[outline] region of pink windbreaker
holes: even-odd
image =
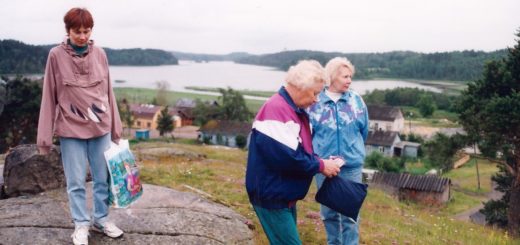
[[[40,151],[48,152],[52,143],[53,136],[87,139],[104,135],[110,131],[112,140],[117,143],[121,137],[122,127],[118,110],[110,79],[107,57],[103,49],[94,45],[93,41],[89,42],[85,57],[77,55],[71,46],[67,44],[67,38],[61,44],[51,49],[49,53],[44,76],[42,98],[38,125],[37,142]]]

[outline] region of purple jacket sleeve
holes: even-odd
[[[54,132],[54,123],[56,115],[56,110],[57,100],[55,68],[56,62],[55,57],[52,51],[49,54],[47,61],[46,66],[43,83],[42,96],[38,125],[37,138],[37,145],[41,153],[48,153],[52,144],[52,140]]]

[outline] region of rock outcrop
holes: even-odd
[[[246,219],[225,206],[208,201],[195,194],[177,191],[168,188],[145,184],[143,196],[128,209],[110,209],[110,219],[126,232],[122,239],[110,239],[98,233],[91,232],[90,244],[253,244],[252,233],[248,228]],[[0,200],[0,243],[5,244],[71,244],[70,236],[73,231],[73,224],[70,218],[66,192],[64,188],[62,188],[30,196]],[[89,182],[88,187],[87,200],[92,200],[91,185]]]
[[[50,153],[46,155],[39,155],[38,150],[36,145],[31,145],[20,145],[10,150],[5,159],[3,176],[4,182],[4,194],[8,197],[14,197],[24,195],[36,194],[41,192],[58,188],[65,187],[66,183],[58,146],[53,146]]]

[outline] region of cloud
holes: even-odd
[[[263,53],[275,52],[285,49],[304,49],[347,52],[378,52],[394,50],[407,50],[427,52],[473,49],[489,51],[504,48],[513,44],[515,31],[519,28],[520,16],[516,13],[520,8],[520,0],[498,0],[494,1],[478,0],[469,2],[446,0],[431,1],[399,0],[392,1],[382,0],[355,1],[341,0],[317,1],[297,0],[253,0],[249,1],[233,0],[204,1],[200,0],[151,0],[147,1],[131,0],[118,0],[108,1],[96,0],[84,1],[56,0],[50,1],[30,0],[18,1],[0,0],[0,39],[13,38],[32,44],[47,44],[60,42],[64,35],[63,16],[68,9],[75,6],[85,6],[94,14],[95,26],[92,38],[102,45],[113,48],[156,48],[192,52],[226,53],[236,51]]]

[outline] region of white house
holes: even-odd
[[[380,130],[385,131],[393,131],[400,132],[404,127],[404,117],[399,107],[379,105],[367,105],[368,109],[370,124],[370,130],[376,131]]]

